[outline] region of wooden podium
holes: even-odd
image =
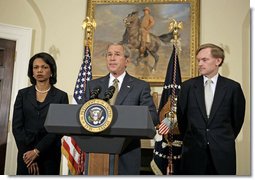
[[[112,124],[105,130],[98,133],[92,133],[83,128],[79,119],[79,112],[82,105],[53,104],[51,104],[49,108],[46,120],[44,125],[47,131],[51,133],[55,133],[70,136],[74,138],[82,150],[90,156],[86,158],[85,168],[88,175],[111,175],[118,174],[118,155],[124,150],[130,139],[135,138],[146,139],[150,139],[155,136],[156,132],[147,106],[112,106],[113,114]]]

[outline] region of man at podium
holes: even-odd
[[[105,93],[109,87],[113,86],[115,89],[112,99],[108,102],[112,105],[123,105],[148,106],[149,111],[152,119],[155,126],[159,123],[156,108],[152,97],[150,93],[150,87],[149,83],[142,80],[136,78],[132,76],[127,73],[126,68],[129,62],[130,52],[129,48],[125,45],[120,43],[113,43],[108,46],[106,52],[106,60],[107,68],[109,72],[106,76],[96,79],[89,81],[86,87],[86,92],[85,101],[89,100],[91,96],[91,92],[97,88],[102,89],[98,95],[99,99],[105,99]],[[140,139],[136,139],[134,138],[127,146],[124,150],[119,156],[118,169],[118,175],[139,175],[140,173],[141,158]],[[132,119],[129,120],[132,121]]]

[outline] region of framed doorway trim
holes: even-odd
[[[0,38],[12,40],[16,41],[16,52],[14,66],[14,70],[12,86],[11,99],[9,118],[8,133],[7,142],[5,170],[5,175],[15,175],[16,173],[16,165],[17,149],[12,132],[12,121],[13,107],[15,99],[16,96],[19,89],[27,86],[28,85],[27,72],[27,68],[23,67],[27,67],[29,59],[31,55],[32,33],[32,28],[23,27],[11,25],[0,23]]]

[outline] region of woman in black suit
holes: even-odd
[[[44,124],[50,104],[53,103],[68,104],[68,94],[53,86],[57,81],[57,67],[54,58],[48,54],[43,52],[35,55],[30,59],[28,69],[28,76],[32,85],[32,86],[19,90],[14,106],[12,130],[18,150],[17,165],[17,175],[26,175],[30,174],[45,175],[59,175],[61,155],[61,135],[49,133],[45,130]]]

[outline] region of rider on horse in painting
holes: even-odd
[[[144,16],[142,16],[140,23],[140,35],[141,35],[140,37],[141,41],[140,52],[140,56],[144,56],[144,53],[146,49],[146,43],[148,43],[148,45],[151,41],[150,36],[149,34],[151,29],[155,23],[154,18],[150,15],[151,11],[149,7],[145,7],[143,10],[144,12]]]

